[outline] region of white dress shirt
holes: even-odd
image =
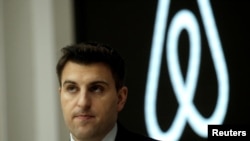
[[[112,129],[102,140],[103,141],[115,141],[115,139],[117,132],[117,122],[114,127]],[[71,132],[70,135],[70,141],[75,141],[72,136]]]

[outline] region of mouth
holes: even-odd
[[[92,115],[85,114],[82,114],[74,116],[75,119],[80,120],[86,121],[89,120],[93,119],[95,117]]]

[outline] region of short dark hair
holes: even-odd
[[[61,85],[61,80],[62,72],[66,63],[70,61],[81,64],[103,63],[105,63],[110,69],[112,74],[115,81],[116,89],[118,90],[124,85],[125,77],[125,61],[115,49],[106,44],[94,42],[83,42],[76,44],[67,46],[62,48],[61,51],[63,53],[61,57],[58,61],[56,68],[56,69],[60,87]]]

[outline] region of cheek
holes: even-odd
[[[65,120],[69,118],[70,118],[71,111],[70,113],[71,110],[72,112],[71,108],[72,106],[70,105],[72,105],[68,99],[63,96],[62,95],[60,99],[61,103],[61,107]]]
[[[109,97],[106,101],[99,105],[101,109],[102,108],[106,109],[103,111],[107,111],[105,112],[108,113],[110,112],[112,114],[113,114],[117,112],[117,108],[118,104],[117,105],[118,101],[118,98],[116,97]],[[104,106],[105,105],[107,106]]]

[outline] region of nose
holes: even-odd
[[[83,89],[82,89],[80,93],[79,94],[77,101],[77,106],[84,110],[86,110],[90,109],[91,105],[91,97],[88,92],[89,91],[87,91]]]

